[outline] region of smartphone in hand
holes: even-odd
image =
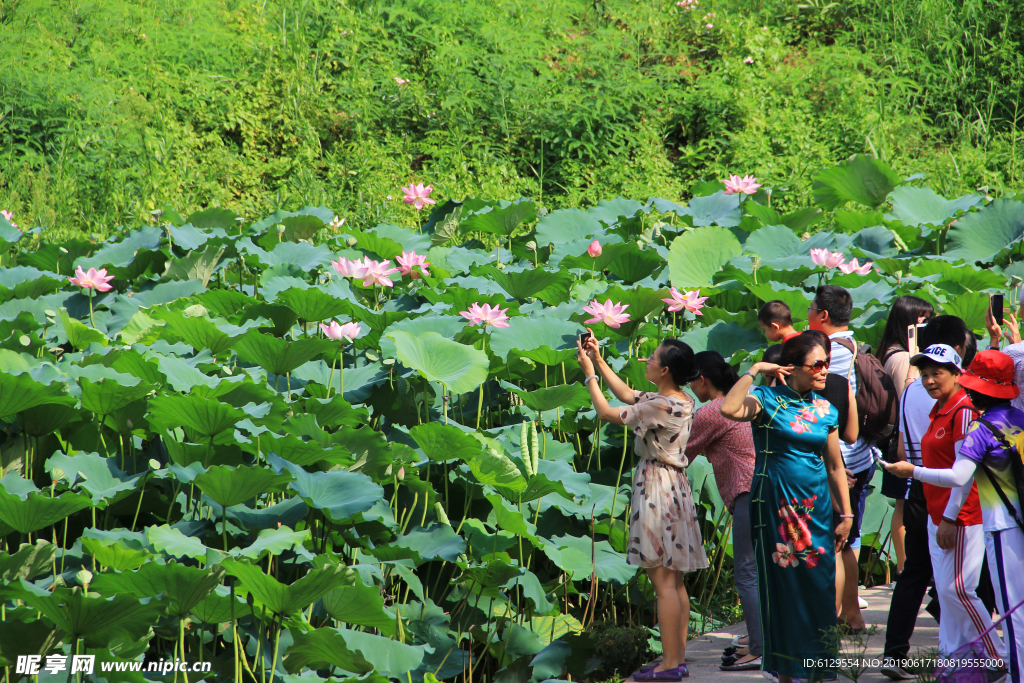
[[[589,331],[579,334],[579,340],[581,345],[585,346],[588,340],[592,337],[592,333]]]
[[[911,357],[919,353],[919,349],[917,335],[918,327],[915,323],[907,327],[908,349]]]
[[[993,318],[997,324],[1001,326],[1004,320],[1004,298],[1003,294],[994,294],[991,299],[991,309]]]

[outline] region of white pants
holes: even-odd
[[[985,543],[991,577],[999,612],[1003,614],[1024,600],[1024,533],[1017,526],[1009,529],[985,533]],[[1004,662],[1010,672],[1006,683],[1022,683],[1024,679],[1021,668],[1024,663],[1024,606],[1021,606],[1002,622],[1002,627],[1008,652],[1003,653]]]
[[[939,649],[943,655],[950,655],[963,646],[976,639],[993,624],[991,616],[976,592],[985,555],[985,534],[981,524],[956,527],[956,536],[954,549],[946,551],[939,547],[936,540],[937,527],[930,518],[927,523],[929,546],[935,585],[939,600],[941,611],[939,630]],[[1005,651],[998,634],[993,629],[982,640],[987,656],[993,658],[1000,657]]]

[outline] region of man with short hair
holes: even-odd
[[[850,483],[850,502],[854,517],[847,544],[842,551],[842,563],[837,562],[837,584],[842,586],[841,620],[852,629],[865,628],[858,597],[858,561],[861,527],[869,485],[874,469],[873,444],[860,437],[853,444],[839,443]],[[813,303],[808,308],[809,328],[824,332],[832,340],[830,372],[847,378],[854,395],[858,389],[852,348],[856,345],[849,327],[853,306],[852,297],[846,289],[833,285],[818,286]]]

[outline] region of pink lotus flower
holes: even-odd
[[[685,292],[685,294],[681,294],[675,287],[671,287],[672,298],[661,300],[669,305],[668,309],[671,313],[685,309],[697,315],[703,315],[700,311],[708,297],[699,297],[699,289]]]
[[[470,325],[477,325],[482,323],[486,326],[503,327],[509,327],[508,318],[506,315],[508,308],[502,310],[500,306],[496,306],[492,309],[489,304],[485,304],[473,303],[467,311],[460,312],[461,315],[468,320]]]
[[[394,79],[398,86],[403,86],[409,83],[410,81],[399,77],[395,77]]]
[[[761,185],[756,182],[757,178],[751,175],[747,175],[743,177],[736,175],[730,175],[730,177],[722,181],[726,187],[725,194],[744,194],[749,195],[754,194]]]
[[[602,253],[602,246],[598,240],[594,240],[589,246],[587,251],[588,255],[594,258],[599,257]]]
[[[630,315],[623,312],[629,305],[623,305],[621,303],[613,304],[609,298],[604,304],[599,304],[597,300],[591,301],[589,305],[582,307],[584,311],[593,315],[594,317],[585,321],[586,324],[601,323],[605,323],[608,327],[619,328],[621,324],[630,321]]]
[[[713,24],[709,23],[705,26],[707,27],[705,28],[709,30],[714,28]]]
[[[417,185],[410,183],[410,187],[399,187],[405,194],[403,201],[408,204],[412,203],[417,210],[423,209],[425,204],[436,204],[435,200],[428,198],[433,189],[432,186],[425,186],[421,183]]]
[[[753,58],[749,56],[743,60],[743,63],[748,64],[753,64],[754,62]]]
[[[393,281],[386,276],[399,271],[399,268],[390,268],[391,260],[386,260],[379,262],[370,260],[366,258],[365,273],[360,277],[364,277],[363,286],[368,287],[375,285],[379,285],[389,287],[393,287]]]
[[[339,275],[348,278],[361,279],[366,277],[367,269],[370,261],[367,256],[365,259],[348,260],[342,257],[337,261],[331,262],[332,266]]]
[[[830,269],[841,265],[846,260],[841,252],[830,252],[826,249],[811,249],[810,253],[812,261],[815,265],[822,266]]]
[[[17,228],[18,226],[13,221],[13,212],[5,210],[0,210],[0,215],[12,225],[12,227]]]
[[[872,262],[867,262],[863,265],[859,265],[857,260],[855,257],[849,264],[841,264],[838,266],[841,271],[846,274],[855,273],[859,275],[867,275],[871,271],[873,266]]]
[[[329,326],[321,322],[320,327],[325,336],[331,340],[340,341],[345,340],[352,341],[360,334],[361,328],[358,323],[352,322],[341,324],[334,320],[332,320]]]
[[[406,253],[404,250],[401,255],[395,258],[400,267],[401,276],[410,276],[414,279],[421,279],[421,273],[427,275],[430,274],[427,268],[430,264],[423,255],[417,255],[415,251]]]
[[[112,289],[108,282],[114,279],[114,276],[107,276],[107,269],[101,269],[98,271],[94,268],[90,268],[88,272],[83,271],[82,267],[78,266],[74,277],[69,278],[70,282],[75,285],[87,289],[94,289],[100,292],[106,292]]]

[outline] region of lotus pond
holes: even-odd
[[[849,288],[855,301],[853,328],[861,342],[878,343],[891,299],[912,292],[982,333],[989,292],[1013,292],[1023,276],[1024,197],[943,197],[868,157],[857,157],[817,174],[808,208],[779,216],[770,199],[784,188],[726,189],[719,181],[694,188],[692,201],[610,199],[591,208],[548,211],[533,201],[450,200],[408,211],[404,225],[352,226],[321,206],[252,220],[215,208],[184,217],[166,209],[155,225],[119,232],[106,242],[45,243],[18,229],[16,216],[0,217],[0,364],[2,589],[0,660],[11,681],[19,654],[89,653],[104,661],[173,658],[214,662],[209,681],[497,680],[610,679],[650,654],[653,590],[623,557],[634,449],[625,428],[598,425],[574,358],[576,337],[589,319],[611,365],[635,388],[648,388],[641,361],[665,336],[679,336],[696,350],[716,349],[741,369],[758,358],[766,344],[755,323],[763,301],[784,299],[801,327],[815,286],[826,281]],[[731,577],[730,521],[705,458],[689,466],[711,567],[689,576],[695,633],[739,619]],[[865,522],[865,546],[884,547],[890,506],[875,492]],[[143,674],[122,672],[98,680],[143,680]]]

